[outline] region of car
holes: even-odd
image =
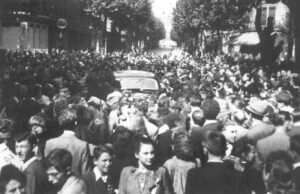
[[[118,71],[114,72],[115,79],[120,82],[122,92],[124,90],[130,90],[135,97],[138,96],[146,96],[153,95],[158,96],[160,88],[160,86],[158,82],[155,77],[155,74],[150,72],[137,70],[121,70],[123,71]]]

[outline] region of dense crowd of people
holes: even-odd
[[[300,193],[300,74],[279,66],[268,67],[260,65],[259,60],[249,55],[238,54],[214,56],[207,54],[200,57],[194,57],[185,53],[160,56],[149,53],[142,54],[115,52],[107,55],[86,51],[59,51],[53,50],[48,53],[7,51],[0,53],[0,194],[18,193],[25,194],[94,194],[98,193],[113,194],[199,194],[253,194],[273,194]],[[160,84],[159,95],[149,94],[142,98],[135,98],[133,91],[121,90],[121,86],[114,76],[114,71],[130,69],[150,71],[154,73]]]

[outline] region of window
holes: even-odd
[[[276,6],[267,6],[262,8],[261,21],[261,25],[263,26],[267,26],[267,24],[268,18],[272,17],[273,18],[273,22],[275,22],[276,10]]]
[[[269,7],[269,12],[268,17],[273,17],[274,20],[275,18],[276,7],[275,6],[273,7]]]
[[[263,7],[261,17],[261,25],[265,26],[267,23],[267,7]]]

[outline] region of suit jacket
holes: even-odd
[[[186,190],[185,194],[235,194],[239,193],[237,188],[241,185],[236,181],[236,172],[232,169],[222,163],[208,162],[207,164],[199,168],[191,169],[188,174],[186,182]]]
[[[143,194],[150,194],[151,187],[154,187],[151,189],[156,189],[156,194],[173,194],[172,185],[170,178],[165,168],[161,167],[160,167],[153,172],[149,172],[154,174],[153,175],[151,179],[148,183],[149,187],[145,186],[145,188]],[[128,166],[123,169],[121,173],[119,185],[119,193],[117,194],[142,194],[140,187],[139,181],[137,177],[138,173],[138,169],[132,166]]]
[[[209,131],[214,131],[218,130],[221,126],[219,122],[218,124],[217,122],[215,123],[211,123],[201,127],[195,126],[191,128],[191,140],[194,150],[195,154],[195,158],[196,157],[200,158],[202,163],[205,163],[205,157],[203,153],[203,148],[202,143],[204,139],[205,141],[206,135],[208,132]]]
[[[172,143],[172,132],[173,131],[169,130],[163,133],[158,135],[157,140],[157,157],[156,157],[158,161],[157,161],[159,165],[163,165],[167,160],[173,157],[174,153],[173,154]]]
[[[81,140],[76,137],[74,132],[65,131],[62,135],[56,138],[51,139],[46,142],[45,149],[45,157],[46,157],[55,149],[64,149],[70,152],[71,153],[73,158],[72,163],[72,172],[76,174],[77,175],[82,175],[87,174],[90,170],[90,157],[88,143]]]
[[[24,173],[26,176],[26,193],[29,194],[43,194],[48,193],[46,192],[50,190],[50,184],[48,181],[48,179],[44,169],[42,165],[41,161],[40,161],[36,159],[26,168],[25,167]]]
[[[59,194],[87,194],[87,189],[85,184],[84,181],[74,176],[70,176],[66,181],[59,192],[56,193]]]
[[[175,156],[174,157],[166,161],[164,165],[167,169],[173,183],[173,185],[174,193],[179,194],[183,194],[185,193],[185,189],[187,176],[188,171],[193,168],[196,168],[197,164],[196,165],[196,160],[194,161],[185,161],[180,159]]]
[[[193,127],[191,130],[191,135],[192,141],[198,141],[196,142],[200,141],[202,142],[205,138],[207,132],[210,131],[214,131],[218,130],[221,126],[220,123],[219,123],[215,122],[217,123],[212,123],[205,125],[201,127]]]
[[[265,161],[265,160],[269,154],[275,151],[281,150],[285,151],[289,151],[290,147],[290,139],[288,135],[284,133],[276,132],[271,135],[265,138],[258,140],[256,145],[257,153],[259,157],[260,160]]]
[[[100,179],[96,181],[95,173],[92,171],[90,172],[82,177],[82,178],[85,183],[87,187],[87,194],[98,194],[96,193],[103,194],[109,194],[107,187],[107,184],[103,182],[101,178]]]
[[[249,131],[246,136],[249,140],[251,140],[254,144],[260,139],[262,139],[269,136],[274,133],[275,129],[274,125],[268,124],[259,120],[255,120],[251,126],[250,127]]]

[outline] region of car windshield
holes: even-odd
[[[132,78],[126,77],[128,78],[123,78],[119,79],[119,80],[121,84],[121,88],[124,90],[132,90],[149,91],[155,90],[155,91],[159,89],[159,88],[158,84],[156,80],[151,78]]]

